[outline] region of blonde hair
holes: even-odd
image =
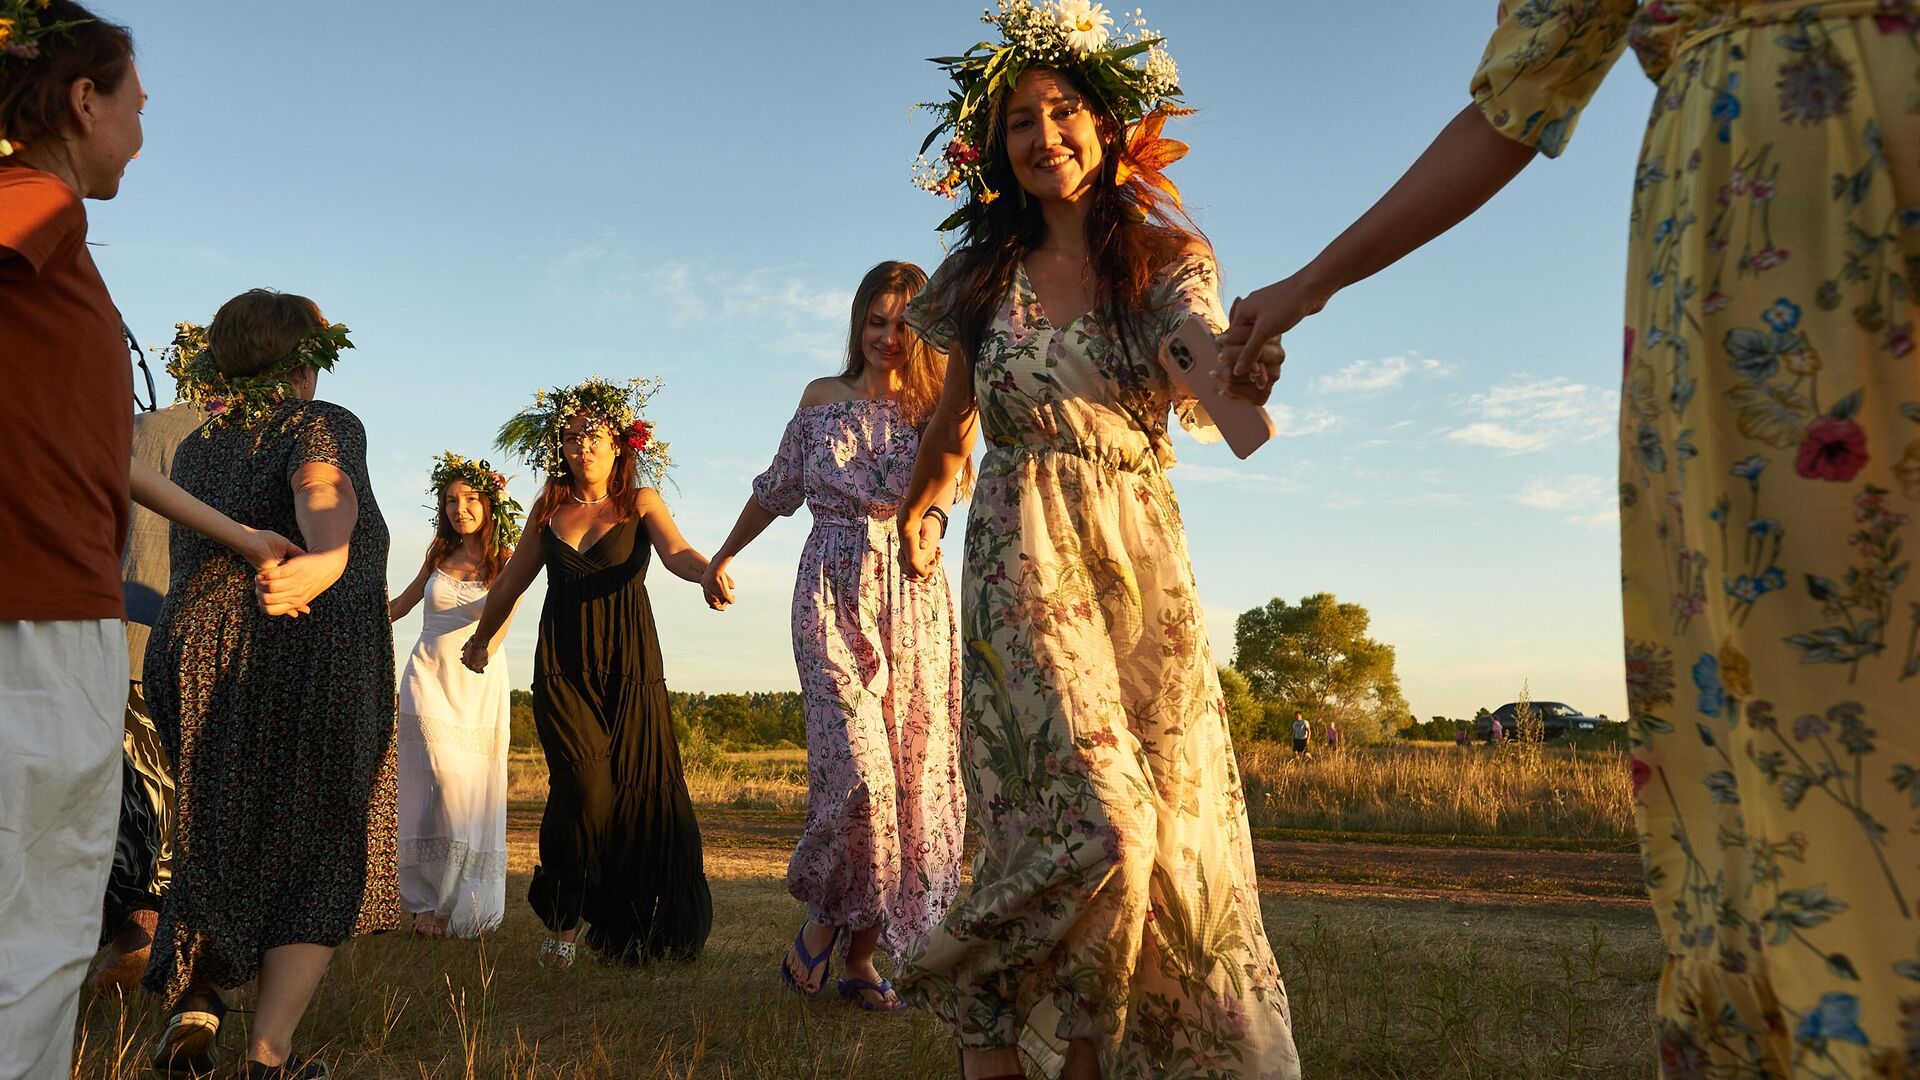
[[[256,374],[289,355],[305,339],[328,326],[316,303],[307,297],[257,287],[229,300],[217,311],[207,331],[207,346],[219,371],[230,378]]]

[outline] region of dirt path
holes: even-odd
[[[1435,905],[1560,910],[1591,918],[1617,915],[1644,919],[1648,906],[1637,854],[1616,852],[1533,851],[1363,843],[1325,843],[1291,840],[1256,840],[1255,857],[1263,894],[1289,898],[1416,902]],[[773,873],[780,873],[800,829],[800,816],[786,812],[707,807],[699,810],[703,841],[711,853],[766,861]],[[536,841],[539,807],[516,803],[509,816],[509,845],[530,854]]]

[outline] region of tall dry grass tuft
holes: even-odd
[[[1257,827],[1470,837],[1536,837],[1631,844],[1635,836],[1627,755],[1618,750],[1547,750],[1536,746],[1536,754],[1516,753],[1509,747],[1459,749],[1451,746],[1374,747],[1301,761],[1278,743],[1256,743],[1240,748],[1239,755],[1252,823]]]

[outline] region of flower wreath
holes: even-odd
[[[638,479],[643,486],[660,487],[673,465],[668,444],[656,438],[653,425],[642,416],[647,402],[663,388],[659,379],[609,380],[596,375],[574,386],[536,391],[533,405],[524,408],[500,429],[495,446],[514,454],[556,476],[566,475],[567,468],[562,446],[568,425],[575,417],[587,417],[590,430],[604,430],[633,455]]]
[[[290,353],[253,375],[229,376],[220,371],[207,344],[207,329],[192,322],[177,323],[175,339],[167,352],[165,370],[176,382],[176,402],[198,404],[215,420],[249,426],[266,416],[274,407],[295,394],[287,377],[298,369],[331,370],[343,349],[354,348],[344,324],[331,324],[302,339]],[[202,434],[212,434],[210,425]]]
[[[947,101],[918,104],[940,118],[923,143],[914,168],[914,182],[927,191],[953,200],[964,186],[970,198],[937,227],[942,233],[960,227],[979,209],[1000,198],[984,177],[995,145],[997,102],[1030,66],[1071,70],[1130,128],[1127,149],[1117,167],[1116,181],[1123,185],[1136,177],[1180,203],[1178,190],[1160,171],[1186,154],[1187,146],[1160,136],[1167,117],[1192,113],[1176,103],[1182,95],[1177,66],[1165,48],[1163,35],[1148,29],[1138,9],[1128,16],[1117,36],[1110,31],[1114,19],[1102,5],[1083,0],[999,0],[999,12],[983,14],[982,21],[999,29],[1001,41],[977,43],[961,55],[932,58],[957,84]],[[944,133],[952,136],[938,160],[929,161],[924,154]]]
[[[435,498],[433,522],[437,527],[445,490],[452,482],[459,481],[467,484],[488,503],[496,547],[504,552],[518,544],[521,533],[522,506],[507,491],[508,477],[492,468],[487,461],[468,459],[449,451],[437,455],[431,477],[429,493]]]
[[[81,24],[86,20],[72,20],[48,23],[42,22],[41,12],[49,6],[50,0],[0,0],[0,74],[12,65],[39,59],[41,55],[40,42],[51,35],[64,32]],[[0,159],[11,155],[23,144],[7,140],[5,131],[0,131]]]

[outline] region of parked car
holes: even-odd
[[[1541,722],[1544,739],[1550,740],[1570,733],[1584,733],[1598,730],[1610,722],[1602,717],[1589,716],[1564,703],[1548,701],[1532,701],[1529,706]],[[1490,737],[1492,719],[1497,717],[1501,725],[1503,739],[1512,740],[1519,738],[1518,703],[1509,703],[1495,710],[1488,716],[1479,717],[1476,722],[1476,738],[1483,742]]]

